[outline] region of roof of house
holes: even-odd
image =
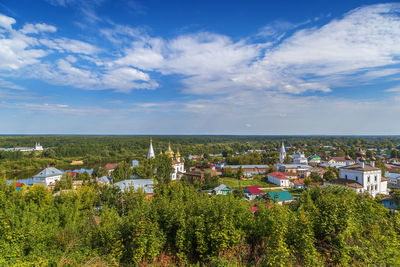
[[[102,182],[107,184],[111,184],[110,183],[113,179],[112,177],[104,176],[101,177],[96,179],[97,182]]]
[[[304,179],[296,179],[292,181],[294,182],[292,183],[299,184],[303,184],[304,183]]]
[[[222,184],[217,187],[213,189],[213,191],[226,190],[233,190],[227,186],[223,184]]]
[[[360,164],[354,164],[352,165],[341,167],[341,169],[345,169],[361,171],[373,171],[380,170],[379,168],[371,166],[372,165],[364,164],[364,167],[361,167]]]
[[[259,189],[262,186],[256,185],[252,186],[247,186],[246,188],[250,193],[251,194],[265,194],[265,192]]]
[[[345,157],[330,157],[329,156],[328,161],[333,160],[337,161],[344,162],[346,161]],[[355,161],[353,160],[351,159],[351,161]]]
[[[35,178],[43,178],[56,176],[64,174],[61,171],[53,167],[48,167],[50,168],[46,168],[43,170],[38,174],[33,177]]]
[[[363,186],[359,183],[355,181],[341,178],[333,180],[332,180],[327,183],[329,183],[343,185],[345,185],[349,187],[356,188],[363,188]]]
[[[139,188],[142,188],[146,194],[153,194],[154,181],[151,179],[133,179],[129,180],[124,180],[113,184],[118,187],[119,187],[121,191],[125,191],[125,190],[129,191],[131,187],[132,188],[136,191],[138,191]]]
[[[225,165],[225,168],[228,167],[233,169],[240,168],[240,166],[244,169],[248,169],[263,168],[269,168],[269,165],[229,165]]]
[[[278,202],[279,201],[292,200],[294,199],[292,195],[287,191],[278,191],[274,192],[269,192],[268,195],[274,200],[276,197]]]
[[[267,175],[272,176],[278,179],[283,180],[287,180],[289,179],[284,173],[280,172],[274,172],[270,173]]]
[[[106,168],[108,170],[114,170],[118,165],[118,163],[107,163],[104,168]]]
[[[308,160],[315,159],[321,159],[321,157],[319,155],[315,154],[313,155],[309,157],[308,156]]]

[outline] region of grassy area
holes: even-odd
[[[225,184],[227,186],[231,188],[236,188],[249,186],[256,185],[260,185],[262,188],[277,187],[276,185],[270,183],[265,179],[242,180],[239,181],[235,178],[227,177],[223,177],[219,179],[219,180],[221,184]],[[240,187],[239,185],[240,182]]]

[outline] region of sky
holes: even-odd
[[[381,1],[330,1],[260,0],[145,0],[0,0],[0,134],[142,134],[146,135],[181,134],[323,135],[400,135],[400,3]]]

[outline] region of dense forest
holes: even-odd
[[[153,144],[156,154],[167,149],[169,142],[174,151],[179,150],[183,156],[196,155],[202,154],[206,157],[211,154],[221,154],[226,157],[227,164],[271,164],[277,160],[277,153],[273,151],[279,149],[281,141],[285,141],[285,145],[292,148],[287,152],[298,150],[304,150],[308,156],[318,152],[330,150],[330,146],[336,147],[334,151],[330,151],[332,156],[343,156],[347,154],[354,157],[355,147],[379,149],[384,149],[390,156],[399,157],[400,137],[394,136],[383,137],[365,136],[360,137],[354,136],[153,136]],[[0,174],[7,174],[30,170],[38,171],[47,166],[51,165],[63,169],[69,169],[72,160],[83,160],[87,167],[93,167],[107,163],[124,161],[128,162],[134,159],[142,160],[147,153],[149,142],[149,136],[0,136],[0,148],[25,147],[30,147],[36,142],[40,142],[46,149],[42,153],[34,152],[16,152],[0,151]],[[252,157],[239,157],[235,154],[254,149],[267,151],[262,155],[256,154]]]
[[[13,185],[7,186],[4,178],[0,184],[0,265],[71,266],[83,265],[106,266],[156,266],[177,265],[218,266],[311,266],[354,265],[395,266],[400,264],[400,214],[388,210],[367,194],[357,194],[352,191],[334,187],[324,188],[313,187],[305,191],[295,202],[281,206],[269,201],[245,201],[232,195],[210,197],[206,194],[198,192],[190,185],[180,182],[174,182],[156,187],[154,198],[147,198],[144,194],[129,192],[122,193],[116,188],[88,183],[74,191],[66,191],[54,197],[45,187],[35,185],[28,190],[16,191]]]

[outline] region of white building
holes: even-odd
[[[366,192],[370,194],[374,197],[378,194],[388,194],[387,187],[387,179],[381,175],[381,169],[376,167],[375,166],[375,158],[370,158],[370,165],[365,163],[365,152],[359,152],[360,157],[359,157],[356,164],[351,164],[349,163],[351,159],[348,155],[346,158],[347,162],[347,166],[339,168],[339,179],[338,179],[323,183],[326,185],[337,185],[352,188],[355,192],[359,193]]]
[[[40,143],[35,143],[34,150],[35,151],[43,151],[44,150],[42,146],[41,147]]]
[[[175,155],[171,148],[170,144],[169,143],[168,150],[164,153],[167,155],[172,159],[172,166],[175,172],[171,173],[171,180],[173,180],[180,179],[185,172],[184,166],[184,162],[178,150],[176,154]]]
[[[63,173],[59,170],[53,167],[51,167],[43,170],[38,174],[34,176],[33,177],[33,182],[36,184],[43,184],[47,186],[53,184],[61,179]]]
[[[306,158],[304,153],[299,151],[296,152],[296,153],[290,156],[292,159],[293,164],[308,165],[308,159]]]
[[[290,185],[289,177],[288,179],[285,174],[280,172],[274,172],[268,174],[268,181],[276,185],[284,187],[289,187]]]

